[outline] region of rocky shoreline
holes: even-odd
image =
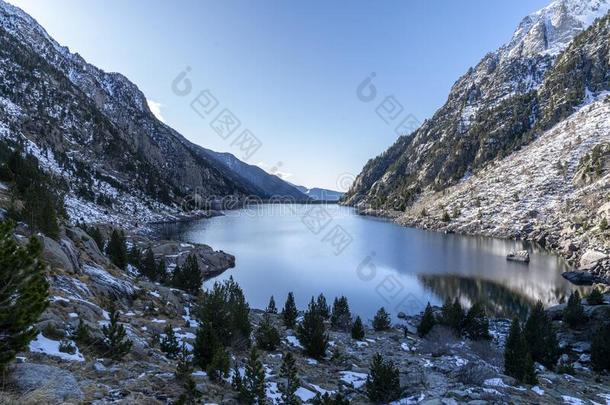
[[[422,218],[410,216],[401,211],[381,210],[368,209],[356,210],[359,215],[370,216],[390,220],[402,226],[437,232],[460,234],[470,236],[478,236],[518,240],[533,243],[558,255],[574,268],[563,275],[567,280],[579,285],[605,284],[610,285],[610,249],[603,244],[599,244],[582,246],[582,244],[574,242],[567,232],[558,236],[540,229],[527,232],[515,232],[505,228],[491,227],[481,227],[479,223],[466,225],[459,221],[444,222],[431,216]]]

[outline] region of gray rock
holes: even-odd
[[[522,251],[516,251],[510,252],[507,256],[507,260],[514,261],[522,262],[525,263],[529,263],[530,259],[530,257],[529,252],[525,250],[520,250]]]
[[[48,365],[28,363],[14,364],[9,370],[8,380],[10,385],[14,387],[18,392],[22,394],[39,389],[43,389],[51,393],[53,397],[57,402],[74,401],[80,401],[84,400],[84,396],[74,376],[69,371]]]
[[[589,272],[585,271],[570,271],[562,273],[562,276],[569,281],[577,285],[589,285],[593,284],[596,280],[595,276]]]
[[[587,250],[582,256],[580,260],[580,266],[582,267],[586,267],[608,257],[605,253],[594,250]]]
[[[72,261],[64,251],[61,245],[54,240],[43,235],[39,237],[40,240],[43,246],[43,250],[42,254],[44,259],[51,267],[63,269],[71,273],[75,273],[75,269]]]

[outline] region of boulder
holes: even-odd
[[[53,398],[54,402],[60,403],[68,401],[74,401],[79,402],[84,400],[84,396],[74,376],[69,371],[52,366],[43,364],[26,363],[14,364],[9,370],[8,382],[18,393],[23,394],[38,390],[43,390]]]
[[[109,261],[100,250],[96,243],[85,231],[78,227],[73,227],[69,228],[66,228],[66,235],[90,257],[95,263],[106,266],[109,265]]]
[[[41,234],[39,238],[42,244],[43,248],[42,256],[49,265],[53,268],[59,268],[67,271],[71,273],[75,273],[75,269],[72,261],[64,251],[61,245],[54,240]]]
[[[226,270],[235,266],[235,257],[222,251],[215,251],[209,246],[201,244],[197,244],[183,243],[175,241],[164,241],[152,247],[153,253],[157,256],[162,256],[170,263],[174,263],[180,266],[184,264],[188,256],[192,254],[196,256],[199,266],[203,273],[205,279],[219,274]]]
[[[608,258],[608,255],[602,252],[601,252],[594,250],[587,250],[582,256],[580,260],[580,266],[583,267],[589,267],[599,261]]]
[[[507,256],[507,260],[514,261],[522,262],[525,263],[529,263],[530,259],[529,251],[525,250],[520,250],[522,251],[516,251],[510,252]]]
[[[597,280],[594,275],[587,271],[569,271],[562,273],[563,277],[574,284],[579,285],[589,285],[593,284]]]

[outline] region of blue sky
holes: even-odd
[[[409,124],[414,116],[420,122],[429,117],[443,104],[453,83],[483,56],[509,40],[513,31],[524,16],[545,6],[550,0],[456,1],[447,0],[407,1],[278,1],[221,0],[215,1],[108,0],[102,1],[61,0],[10,0],[38,20],[56,40],[104,70],[121,72],[139,86],[167,123],[194,142],[209,148],[245,156],[233,142],[239,131],[249,129],[263,145],[246,160],[286,176],[287,180],[300,184],[335,189],[359,173],[366,161],[384,151],[398,137],[394,127],[404,119]],[[242,122],[233,137],[224,140],[210,128],[210,121],[226,107]],[[190,101],[206,88],[216,98],[218,107],[203,119],[190,108]],[[192,92],[186,96],[177,96],[172,89],[172,81],[188,66]],[[376,98],[367,103],[357,96],[357,87],[372,73],[376,74],[372,82],[377,90]],[[403,106],[384,121],[375,110],[388,96]]]

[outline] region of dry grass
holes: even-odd
[[[5,405],[24,405],[53,404],[57,402],[52,390],[45,387],[40,388],[21,395],[15,393],[5,392],[0,392],[0,404]],[[62,404],[72,404],[69,402],[65,402]]]
[[[450,352],[450,346],[458,342],[460,340],[450,328],[440,325],[435,325],[422,342],[420,348],[423,353],[428,353],[435,357],[446,355]]]

